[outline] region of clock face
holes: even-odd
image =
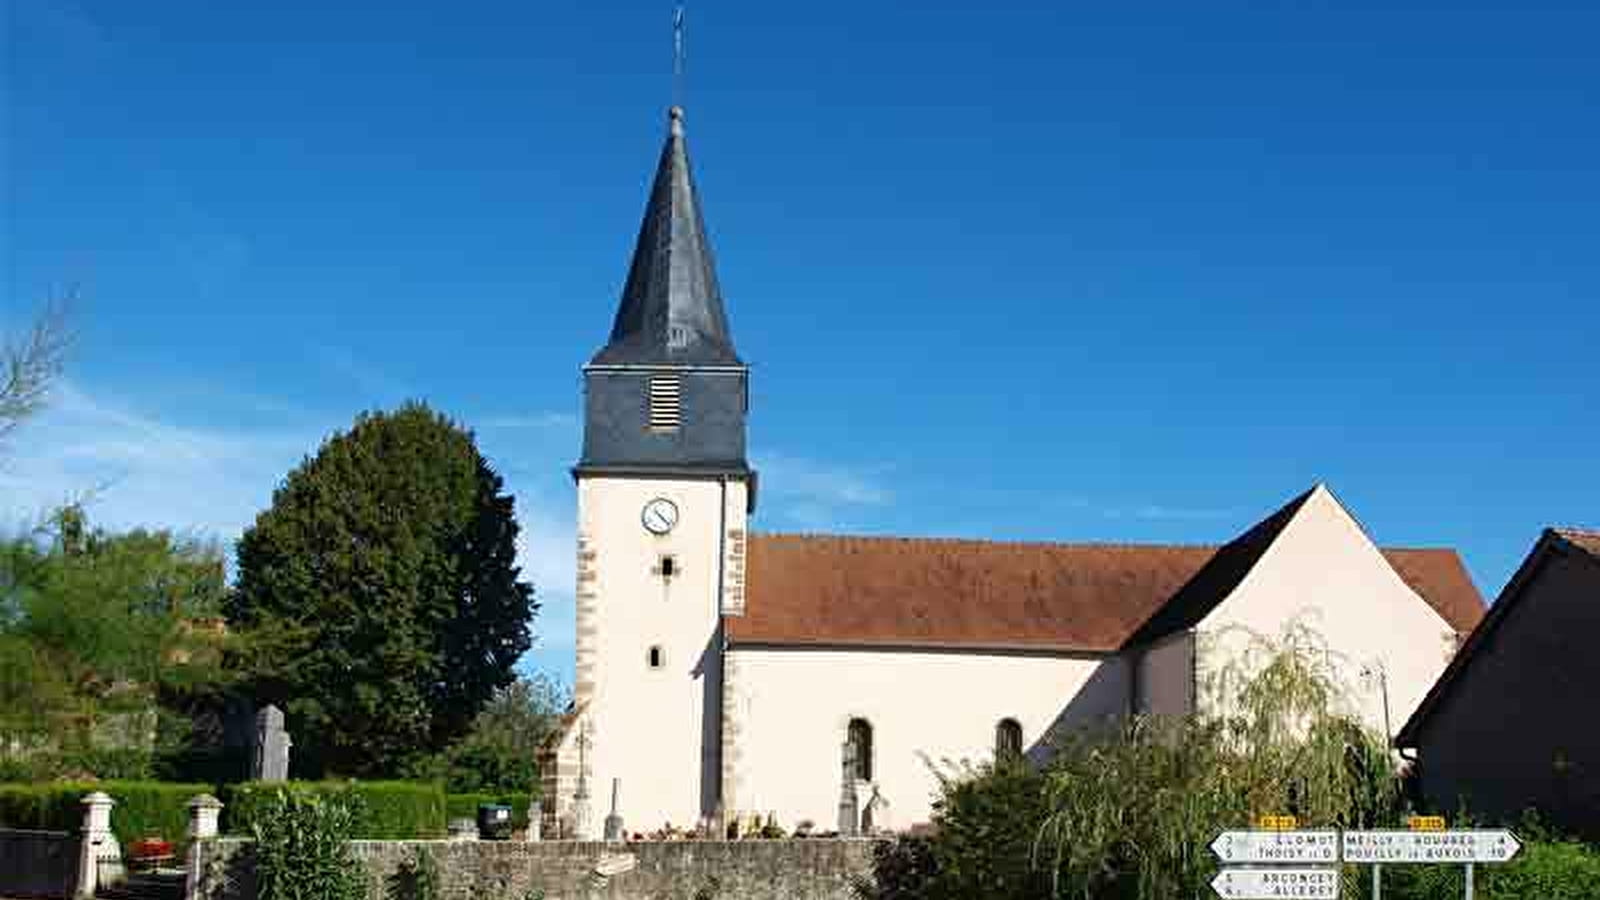
[[[677,523],[679,516],[679,510],[673,502],[665,498],[655,498],[646,503],[642,512],[642,523],[647,530],[656,535],[663,535],[669,532]]]

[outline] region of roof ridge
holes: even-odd
[[[966,544],[1011,547],[1071,547],[1075,548],[1160,550],[1165,549],[1215,550],[1225,545],[1220,543],[1186,542],[1154,542],[1028,539],[1009,540],[992,538],[933,535],[877,535],[854,533],[837,533],[802,531],[751,531],[752,537],[860,542],[895,542],[911,544]],[[1459,548],[1446,545],[1375,545],[1383,553],[1446,553],[1460,556]],[[1551,529],[1557,531],[1600,536],[1600,531],[1588,531],[1581,529]]]
[[[944,536],[846,534],[813,532],[754,531],[751,536],[773,538],[873,542],[895,542],[911,544],[967,544],[1009,547],[1085,547],[1101,549],[1114,548],[1141,549],[1177,549],[1214,550],[1222,545],[1217,543],[1128,542],[1104,541],[1030,540],[1026,539],[1012,540],[974,537]]]

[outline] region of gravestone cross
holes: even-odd
[[[289,752],[293,742],[285,729],[283,712],[274,705],[269,704],[258,713],[256,719],[255,744],[251,774],[253,780],[274,782],[288,780]]]

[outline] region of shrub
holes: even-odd
[[[1211,671],[1206,715],[1128,719],[1120,728],[1085,731],[1064,737],[1041,772],[1019,763],[980,767],[943,778],[927,857],[936,869],[919,895],[935,900],[975,896],[1014,898],[1060,897],[1139,900],[1206,896],[1218,863],[1207,847],[1221,829],[1244,826],[1262,813],[1291,814],[1314,827],[1358,827],[1392,821],[1398,809],[1398,781],[1384,744],[1352,720],[1325,647],[1305,628],[1292,625],[1277,642],[1258,638],[1238,661]],[[888,858],[896,871],[917,873],[917,857]]]
[[[1048,895],[1050,885],[1049,868],[1033,865],[1034,841],[1049,812],[1045,800],[1046,778],[1026,762],[1005,760],[957,774],[940,773],[941,794],[933,806],[939,832],[931,850],[939,873],[931,883],[928,896],[946,898],[987,897],[1020,899]]]
[[[348,843],[364,813],[360,794],[350,789],[338,792],[303,791],[275,785],[252,793],[253,817],[249,832],[255,843],[257,895],[261,900],[364,900],[367,893],[365,869],[349,854]]]
[[[438,784],[406,782],[325,781],[321,782],[250,782],[229,786],[222,798],[226,805],[224,811],[227,832],[235,834],[248,834],[276,793],[284,791],[300,796],[344,797],[349,794],[357,797],[352,827],[354,837],[360,839],[411,839],[440,837],[445,833],[446,815],[445,793]]]
[[[1484,867],[1485,900],[1592,900],[1600,891],[1600,848],[1571,841],[1531,843],[1519,855],[1508,864]]]
[[[75,832],[81,829],[84,811],[81,799],[92,791],[103,791],[116,801],[111,814],[112,831],[124,846],[143,837],[158,836],[176,845],[184,844],[189,818],[187,803],[197,794],[214,792],[214,787],[208,784],[135,781],[107,781],[103,782],[59,782],[43,784],[0,784],[0,826]]]
[[[871,877],[856,876],[852,881],[852,893],[859,900],[930,900],[935,897],[935,882],[938,872],[938,866],[934,859],[932,841],[925,837],[908,835],[874,844]]]
[[[1475,889],[1478,900],[1591,900],[1600,894],[1600,847],[1557,838],[1535,840],[1519,833],[1524,842],[1523,850],[1509,863],[1478,865],[1475,874]],[[1454,900],[1464,895],[1464,866],[1452,865],[1393,865],[1384,867],[1382,896],[1387,900]]]

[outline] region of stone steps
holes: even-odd
[[[97,900],[183,900],[185,884],[185,876],[181,874],[161,874],[137,873],[129,875],[126,881],[114,886],[100,888],[96,894]]]

